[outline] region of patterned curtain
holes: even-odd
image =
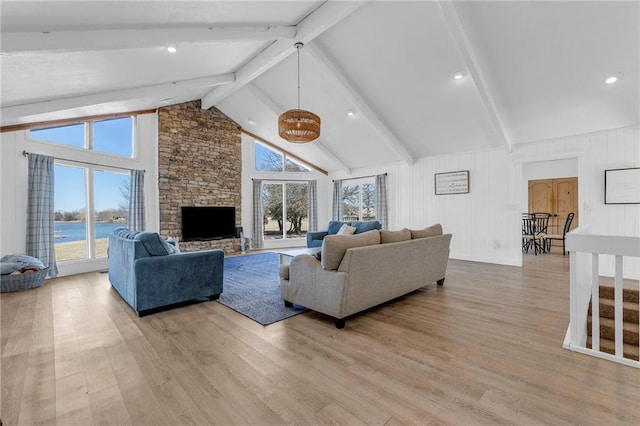
[[[263,248],[263,229],[264,221],[262,201],[262,180],[254,179],[253,182],[253,231],[252,242],[253,248]]]
[[[54,157],[29,153],[28,160],[28,186],[26,242],[26,254],[42,261],[44,265],[48,266],[48,277],[54,277],[59,274],[55,258],[54,238]]]
[[[144,195],[144,171],[140,170],[132,170],[131,173],[130,196],[129,203],[129,229],[136,231],[145,231],[145,218]]]
[[[339,221],[342,220],[342,180],[334,180],[333,191],[332,221],[333,220]]]
[[[308,217],[309,221],[308,226],[308,231],[317,231],[318,222],[317,217],[317,180],[309,180],[308,183]]]
[[[376,218],[381,224],[383,229],[387,229],[388,224],[387,223],[387,174],[376,175]]]

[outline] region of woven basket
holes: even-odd
[[[39,271],[15,275],[0,275],[0,293],[18,291],[41,287],[47,275],[48,267]]]

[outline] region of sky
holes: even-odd
[[[85,209],[86,203],[86,197],[84,173],[85,168],[56,164],[54,171],[55,175],[55,186],[54,207],[55,211],[72,211]],[[101,152],[127,157],[132,157],[132,121],[131,116],[117,119],[95,122],[93,128],[93,138],[94,150]],[[117,209],[121,203],[126,203],[120,189],[129,181],[129,174],[126,170],[110,171],[103,171],[96,167],[94,173],[94,205],[96,212],[112,208]],[[31,131],[32,138],[81,148],[85,147],[85,133],[84,124],[72,125]]]

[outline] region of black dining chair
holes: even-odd
[[[545,238],[545,247],[549,252],[551,248],[551,240],[561,240],[563,249],[563,257],[566,253],[566,234],[569,232],[572,221],[575,215],[572,211],[567,216],[564,226],[562,235],[551,234],[547,234]]]

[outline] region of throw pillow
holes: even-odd
[[[350,226],[344,223],[338,231],[336,235],[352,235],[355,233],[356,229],[356,227]]]
[[[436,224],[426,228],[422,230],[412,230],[410,231],[412,239],[423,238],[429,237],[438,236],[443,234],[443,232],[441,224]]]
[[[409,240],[412,238],[411,231],[405,227],[404,229],[396,231],[382,230],[380,232],[380,236],[381,244],[399,242]]]
[[[321,253],[321,264],[324,270],[337,270],[344,256],[347,249],[352,248],[380,244],[380,233],[377,229],[360,234],[350,235],[329,235],[324,238]]]

